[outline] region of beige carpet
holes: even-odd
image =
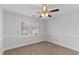
[[[34,44],[30,45],[17,48],[5,51],[4,54],[5,55],[78,55],[79,53],[79,52],[74,51],[70,49],[65,48],[55,44],[51,43],[44,41],[46,42],[41,42]]]

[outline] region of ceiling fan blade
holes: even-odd
[[[50,15],[48,15],[48,17],[53,17]]]
[[[39,18],[43,17],[41,16],[40,14]]]
[[[48,12],[56,12],[60,10],[58,9],[53,9],[55,10],[51,10]]]

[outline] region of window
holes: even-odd
[[[21,25],[21,36],[25,37],[30,36],[37,36],[38,34],[38,22],[34,20],[35,21],[28,20],[24,21],[26,20],[22,20]]]

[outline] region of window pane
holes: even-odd
[[[28,21],[22,21],[21,24],[21,36],[26,36],[24,37],[30,36],[34,36],[38,35],[38,22],[34,21],[30,21],[26,20]]]

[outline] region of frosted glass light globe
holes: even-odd
[[[46,15],[42,14],[40,15],[44,16]]]
[[[45,15],[46,16],[48,16],[47,12]]]

